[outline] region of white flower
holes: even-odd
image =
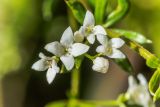
[[[100,38],[102,39],[101,42],[102,45],[101,45],[96,48],[96,52],[100,53],[107,56],[111,58],[125,58],[125,55],[119,50],[117,49],[123,46],[125,42],[123,40],[119,38],[112,38],[112,39],[108,41],[107,38],[103,37]]]
[[[36,70],[37,71],[43,71],[47,70],[47,75],[46,73],[47,80],[49,84],[53,81],[56,75],[59,71],[59,67],[58,67],[56,62],[54,58],[52,57],[48,57],[46,56],[42,53],[40,53],[39,56],[41,59],[36,62],[32,65],[32,69]]]
[[[74,35],[75,41],[78,42],[82,42],[84,39],[86,37],[89,43],[92,44],[95,42],[95,35],[96,35],[99,42],[100,42],[98,38],[99,35],[107,35],[106,31],[105,30],[101,25],[96,25],[95,27],[95,20],[93,14],[89,11],[87,11],[84,19],[83,26],[80,27],[79,31],[76,31]]]
[[[50,52],[59,57],[60,57],[61,62],[62,61],[65,66],[67,70],[71,70],[74,66],[74,57],[80,56],[81,55],[85,53],[89,50],[89,46],[86,45],[81,43],[73,43],[74,39],[73,41],[73,33],[70,27],[68,27],[64,32],[61,38],[60,43],[57,41],[50,43],[45,46],[45,49]]]
[[[96,57],[98,58],[94,59],[93,63],[94,65],[92,67],[93,70],[98,72],[105,73],[108,71],[109,65],[109,61],[106,59],[102,57]]]
[[[136,80],[133,78],[135,77],[129,76],[129,87],[127,91],[127,96],[129,99],[129,103],[134,104],[140,105],[144,107],[155,107],[155,106],[150,96],[149,92],[147,88],[147,82],[145,78],[142,74],[139,74],[138,77],[138,79],[140,83],[138,84]]]

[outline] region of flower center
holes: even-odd
[[[89,26],[87,27],[86,27],[85,31],[87,35],[93,32],[93,27],[95,26]]]
[[[107,47],[106,51],[107,55],[111,55],[112,53],[112,48],[111,47]]]
[[[106,47],[105,51],[106,49],[106,54],[109,55],[111,55],[113,51],[110,43],[109,42],[106,46]]]
[[[52,60],[47,60],[46,63],[48,67],[49,65],[49,68],[52,68]]]

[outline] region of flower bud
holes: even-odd
[[[102,57],[96,57],[98,58],[94,59],[92,68],[93,70],[98,72],[105,73],[108,71],[109,65],[109,61],[106,59]]]

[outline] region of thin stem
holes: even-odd
[[[95,105],[106,106],[117,106],[121,105],[121,103],[117,101],[113,100],[111,101],[84,101],[82,102]]]
[[[86,57],[91,60],[93,61],[95,58],[101,56],[103,54],[100,53],[93,56],[90,55],[86,53],[85,56]]]
[[[74,99],[78,97],[79,95],[79,85],[80,73],[79,69],[75,68],[72,72],[72,75],[71,80],[72,78],[71,83],[71,98],[75,98]]]

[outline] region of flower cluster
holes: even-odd
[[[129,100],[130,105],[131,104],[135,104],[139,105],[143,107],[155,107],[155,106],[150,96],[148,89],[147,82],[145,78],[142,74],[138,74],[137,79],[138,77],[139,83],[139,85],[133,76],[129,76],[128,80],[129,82],[129,87],[127,91],[126,96]]]
[[[109,61],[104,57],[115,58],[125,58],[125,55],[119,50],[118,50],[124,43],[123,39],[117,38],[113,38],[109,40],[107,36],[107,33],[103,27],[104,26],[99,25],[95,25],[95,20],[93,14],[89,11],[87,11],[84,20],[83,24],[78,31],[77,31],[73,33],[72,29],[69,27],[65,30],[61,37],[60,42],[57,41],[49,43],[44,47],[47,51],[53,54],[55,56],[49,57],[46,56],[42,53],[39,54],[40,60],[39,60],[32,65],[32,69],[39,71],[43,71],[47,70],[47,74],[46,75],[48,83],[51,83],[54,79],[56,75],[56,74],[60,72],[60,68],[58,66],[59,61],[61,61],[63,65],[64,63],[65,69],[69,71],[73,69],[75,64],[75,58],[84,54],[88,51],[90,47],[89,46],[90,44],[94,44],[96,40],[101,44],[96,48],[96,52],[100,55],[93,59],[93,65],[92,67],[94,71],[97,71],[103,73],[107,72],[109,65]]]

